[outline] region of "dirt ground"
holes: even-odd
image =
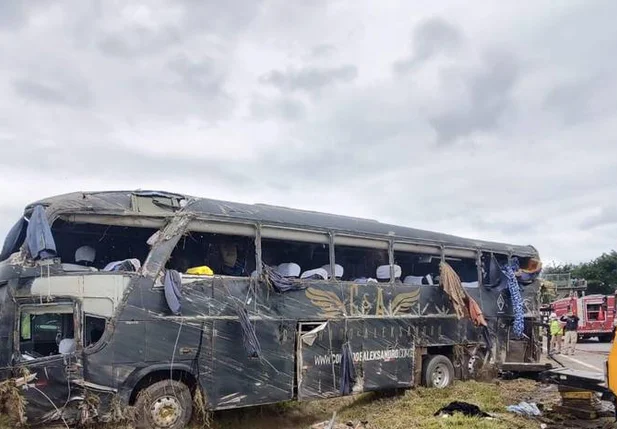
[[[336,429],[399,429],[422,428],[431,429],[446,428],[493,429],[526,428],[543,428],[547,429],[566,428],[593,429],[617,428],[613,418],[602,418],[589,421],[579,420],[553,413],[551,409],[560,402],[556,386],[544,385],[531,380],[518,379],[509,381],[500,380],[486,383],[473,381],[459,382],[445,390],[421,388],[388,395],[375,393],[363,394],[358,396],[298,403],[294,402],[213,413],[210,425],[196,424],[186,429],[200,429],[206,427],[217,429],[249,428],[254,429],[321,429],[327,426],[321,422],[329,421],[336,411]],[[463,401],[476,405],[483,411],[490,414],[493,418],[466,417],[458,413],[447,418],[434,416],[434,412],[453,401]],[[528,418],[515,415],[506,410],[507,405],[517,404],[522,401],[535,402],[543,410],[542,417]],[[15,428],[7,422],[0,415],[0,429]],[[106,425],[105,429],[130,429],[125,426],[121,428]],[[53,429],[59,429],[65,426],[54,426]]]

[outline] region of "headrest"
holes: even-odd
[[[339,264],[335,264],[335,278],[339,278],[343,277],[344,271],[343,267]],[[331,275],[330,264],[326,264],[321,267],[325,270],[329,278]]]
[[[316,268],[318,269],[309,270],[302,273],[301,278],[305,279],[310,278],[320,279],[327,280],[328,276],[328,272],[325,269],[321,268]]]
[[[73,353],[76,349],[76,343],[74,339],[70,338],[65,338],[67,339],[62,339],[59,344],[59,353],[62,354],[68,354]]]
[[[95,249],[89,246],[81,246],[76,250],[75,255],[75,262],[88,262],[93,263],[95,258],[96,253]]]
[[[301,272],[301,268],[298,264],[294,263],[281,263],[277,268],[277,272],[284,277],[299,277]]]
[[[403,281],[404,284],[413,285],[422,285],[423,276],[415,276],[409,275],[405,277]]]
[[[390,266],[388,265],[382,265],[377,268],[376,276],[378,280],[390,279]],[[394,265],[394,277],[396,278],[400,278],[402,271],[400,266],[398,265]]]

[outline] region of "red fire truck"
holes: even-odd
[[[551,306],[554,313],[559,317],[566,315],[570,310],[579,317],[579,339],[598,337],[600,342],[611,342],[613,338],[616,324],[616,319],[615,296],[594,294],[580,297],[574,296],[560,299],[553,302]]]

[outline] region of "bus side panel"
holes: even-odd
[[[215,409],[222,409],[278,402],[292,399],[294,378],[294,345],[295,321],[255,320],[253,324],[261,349],[260,357],[250,357],[244,346],[244,334],[240,322],[236,320],[215,320],[214,326],[212,371],[215,385],[213,397],[209,399]]]
[[[364,377],[364,391],[412,387],[414,378],[414,350],[413,331],[409,320],[389,318],[390,319],[365,319],[365,336],[363,340],[363,350],[356,360],[361,362],[362,370]]]

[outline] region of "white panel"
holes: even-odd
[[[335,246],[338,245],[358,247],[370,248],[381,249],[388,249],[389,245],[387,241],[378,240],[367,238],[363,238],[357,237],[336,235],[334,240]]]
[[[256,234],[254,226],[249,224],[220,222],[196,220],[194,220],[189,223],[188,228],[189,231],[230,235],[237,235],[254,237]]]
[[[424,245],[408,243],[396,242],[394,244],[394,250],[397,251],[415,253],[431,255],[437,255],[437,256],[441,255],[441,248],[438,246]]]
[[[32,296],[59,296],[72,297],[82,301],[83,311],[90,314],[106,317],[111,317],[115,309],[122,299],[124,292],[130,281],[130,276],[100,273],[90,273],[83,275],[79,275],[44,277],[37,278],[33,283],[31,290]]]
[[[477,253],[475,250],[459,249],[447,248],[447,246],[444,250],[446,256],[456,257],[463,258],[469,258],[476,259],[477,257]]]
[[[261,231],[261,237],[266,238],[291,241],[296,241],[314,243],[325,244],[329,244],[329,236],[323,233],[300,230],[283,228],[263,227]]]

